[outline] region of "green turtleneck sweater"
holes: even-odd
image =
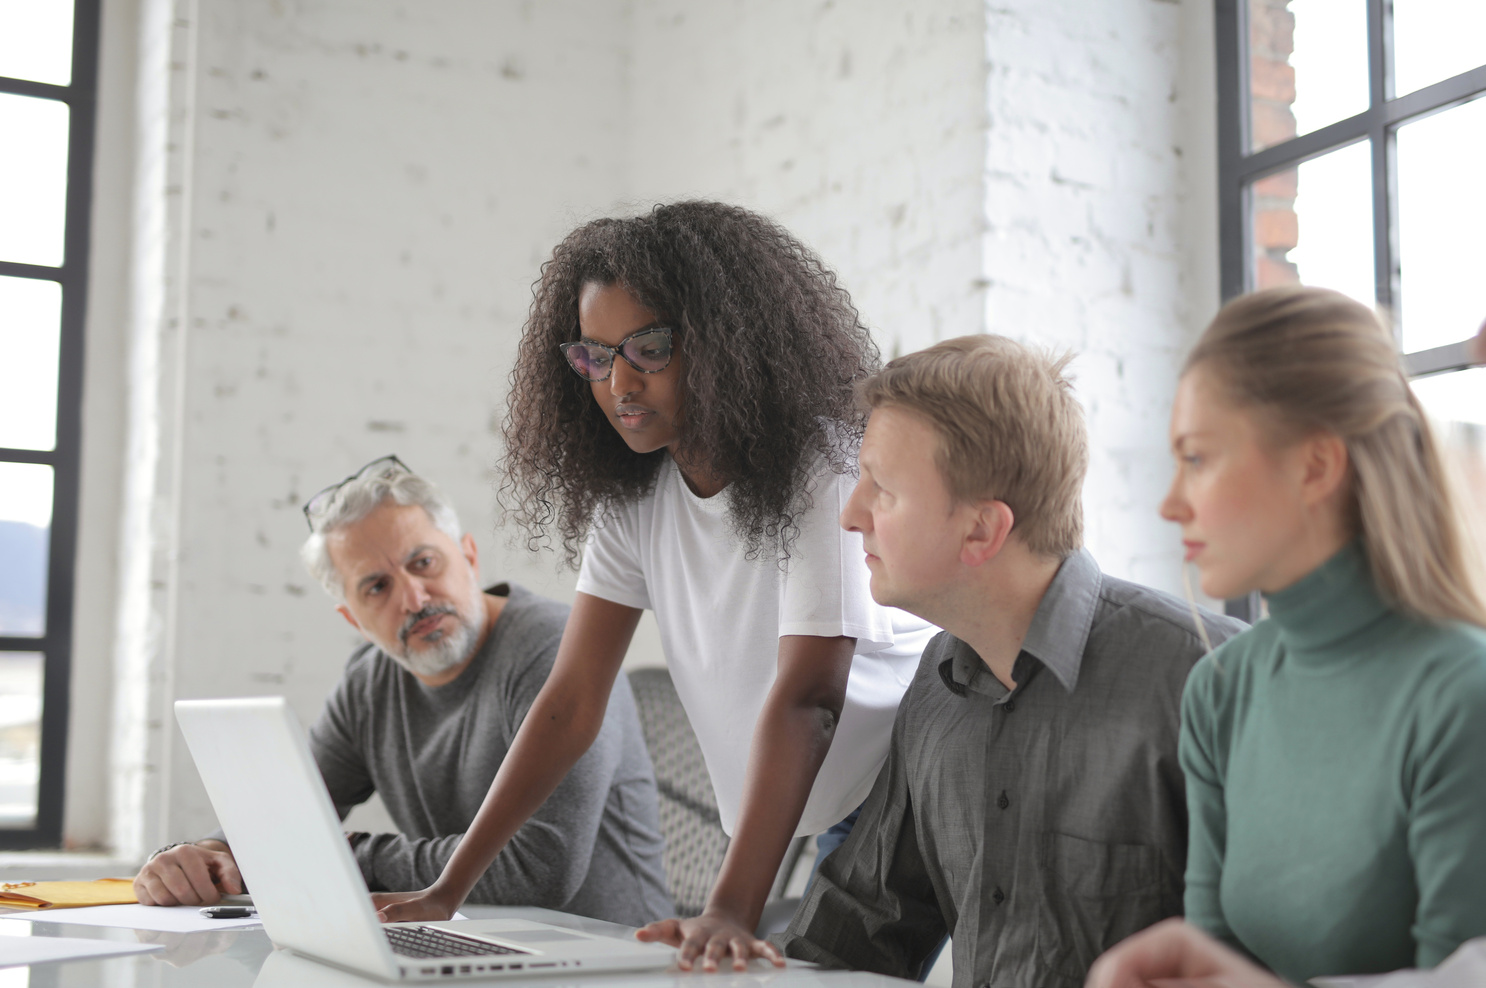
[[[1187,919],[1292,980],[1435,966],[1466,939],[1486,934],[1486,631],[1470,625],[1427,623],[1390,610],[1377,596],[1363,551],[1354,542],[1302,580],[1268,598],[1270,617],[1222,645],[1195,667],[1184,692],[1180,756],[1186,779],[1191,824],[1185,900]]]

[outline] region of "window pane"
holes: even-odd
[[[73,3],[69,0],[0,0],[0,75],[63,86],[70,85],[73,17]]]
[[[1486,5],[1480,0],[1393,0],[1394,37],[1394,72],[1395,94],[1401,96],[1486,63]]]
[[[1486,388],[1486,366],[1414,380],[1413,386],[1415,393],[1435,424],[1448,456],[1456,467],[1469,511],[1473,517],[1478,553],[1486,561],[1486,403],[1481,397]]]
[[[35,825],[39,773],[40,729],[44,658],[40,652],[0,652],[0,829],[30,828]]]
[[[1295,282],[1338,290],[1370,306],[1375,304],[1369,143],[1363,141],[1255,182],[1252,189],[1254,261],[1254,284],[1257,289]]]
[[[44,633],[50,521],[52,504],[52,467],[44,465],[0,462],[0,559],[5,561],[0,567],[0,635],[40,636]]]
[[[63,257],[69,107],[59,101],[0,94],[0,135],[4,135],[5,152],[0,154],[0,260],[60,267]]]
[[[1355,0],[1249,0],[1251,150],[1257,151],[1367,110],[1369,103],[1368,52],[1366,5]]]
[[[0,383],[0,447],[19,449],[49,450],[55,447],[55,432],[60,331],[61,285],[54,282],[0,276]]]
[[[1468,339],[1486,317],[1486,194],[1483,170],[1486,166],[1486,101],[1485,97],[1399,128],[1397,135],[1398,234],[1400,271],[1399,316],[1405,353]]]

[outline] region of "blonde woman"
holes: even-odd
[[[1187,920],[1291,980],[1436,965],[1466,939],[1486,933],[1486,612],[1478,566],[1444,474],[1441,455],[1387,333],[1368,309],[1334,292],[1291,286],[1242,297],[1222,309],[1187,361],[1172,414],[1172,442],[1178,470],[1160,513],[1181,526],[1187,558],[1199,567],[1203,591],[1216,598],[1263,592],[1270,617],[1220,647],[1196,667],[1185,689],[1180,754],[1186,778],[1191,827],[1185,898]]]

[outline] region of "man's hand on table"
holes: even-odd
[[[146,863],[133,882],[133,890],[141,904],[161,906],[190,905],[210,905],[218,903],[223,895],[243,893],[243,880],[228,846],[216,840],[205,840],[197,843],[180,844],[159,853]]]

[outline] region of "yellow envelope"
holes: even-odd
[[[106,878],[93,881],[71,881],[0,883],[0,907],[43,909],[138,903],[132,888],[132,879]]]

